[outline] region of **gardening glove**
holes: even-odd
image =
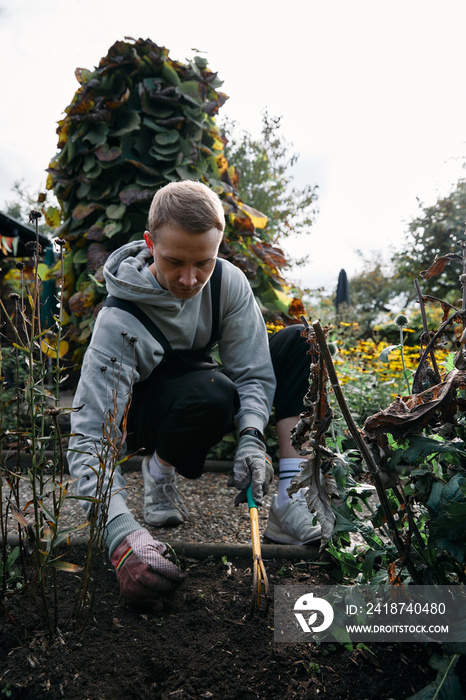
[[[257,505],[262,505],[262,496],[268,492],[269,485],[273,482],[273,470],[270,458],[265,451],[265,447],[261,440],[251,435],[243,435],[240,439],[234,461],[232,477],[228,480],[228,485],[236,487],[241,493],[236,496],[235,505],[236,506],[247,501],[246,491],[250,483],[252,483],[252,495]]]
[[[178,567],[163,556],[167,548],[163,543],[153,539],[146,529],[142,528],[132,532],[124,538],[116,548],[111,556],[111,562],[115,568],[121,595],[134,602],[143,603],[157,598],[162,594],[173,590],[183,580],[184,575]]]

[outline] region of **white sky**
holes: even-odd
[[[202,3],[191,0],[111,0],[0,0],[0,208],[11,196],[13,181],[21,180],[32,189],[44,188],[46,167],[56,151],[56,123],[78,86],[74,73],[76,66],[93,69],[114,42],[127,36],[148,38],[170,49],[171,58],[182,61],[193,56],[191,49],[201,50],[224,83],[221,89],[231,97],[220,113],[238,121],[242,128],[258,136],[263,108],[282,119],[282,133],[300,155],[295,175],[297,185],[319,184],[319,215],[309,235],[285,246],[297,258],[309,252],[311,263],[293,273],[293,279],[304,287],[336,287],[338,273],[343,266],[350,276],[362,266],[355,250],[387,252],[402,241],[409,221],[417,212],[417,197],[429,205],[464,175],[463,159],[466,154],[466,92],[464,84],[466,61],[466,3],[462,0],[303,0],[238,0],[226,3]]]

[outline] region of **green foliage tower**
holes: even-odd
[[[302,304],[288,295],[289,290],[278,268],[287,262],[281,250],[274,247],[268,238],[259,236],[267,224],[266,216],[243,202],[238,194],[236,169],[227,162],[224,152],[225,140],[214,118],[227,97],[216,89],[222,84],[216,74],[208,68],[206,59],[198,56],[185,64],[170,59],[167,50],[148,40],[117,41],[93,72],[77,68],[76,76],[81,85],[58,126],[59,152],[50,164],[47,187],[54,190],[62,209],[63,222],[57,232],[67,241],[64,294],[66,309],[70,317],[70,337],[78,349],[76,361],[90,336],[96,312],[105,295],[102,268],[110,252],[124,243],[141,238],[146,224],[149,205],[155,191],[169,182],[182,179],[201,180],[220,195],[226,214],[227,226],[220,254],[244,270],[263,310],[271,320],[281,321],[302,312]]]

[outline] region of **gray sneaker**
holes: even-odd
[[[176,486],[175,479],[165,483],[157,484],[151,475],[148,467],[149,457],[145,457],[142,462],[141,468],[144,482],[144,521],[156,527],[173,527],[180,524],[190,516],[184,504],[184,500],[178,491]]]
[[[321,533],[320,525],[312,525],[314,516],[310,512],[305,498],[293,498],[278,508],[277,498],[276,494],[271,503],[267,525],[264,535],[269,540],[283,544],[300,545],[305,545],[320,539]]]

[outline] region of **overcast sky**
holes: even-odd
[[[94,68],[113,43],[127,36],[148,38],[170,49],[171,58],[183,61],[193,56],[193,48],[203,52],[224,83],[222,90],[231,97],[221,111],[254,135],[259,134],[262,109],[282,118],[282,133],[300,155],[295,171],[297,185],[319,185],[319,215],[310,235],[286,246],[297,257],[310,253],[310,264],[295,271],[292,278],[303,286],[335,288],[341,267],[351,275],[362,266],[355,250],[388,252],[403,241],[408,221],[417,213],[417,197],[428,205],[447,192],[464,173],[466,130],[466,3],[462,0],[247,0],[224,3],[154,0],[0,0],[0,69],[1,73],[0,144],[0,209],[11,196],[10,189],[16,179],[34,190],[45,187],[45,169],[56,151],[56,124],[79,85],[74,76],[75,67]]]

